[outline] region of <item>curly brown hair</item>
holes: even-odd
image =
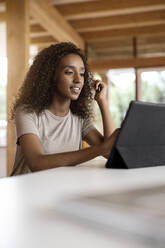
[[[15,113],[17,108],[21,106],[28,112],[35,112],[38,114],[51,105],[53,98],[53,93],[55,89],[55,85],[54,78],[57,68],[60,62],[63,57],[69,54],[75,54],[79,55],[82,59],[84,64],[85,69],[84,80],[84,85],[79,97],[77,100],[71,102],[70,108],[73,113],[83,118],[93,118],[93,106],[92,102],[93,100],[91,91],[93,78],[92,74],[89,70],[86,57],[80,49],[70,42],[62,42],[52,45],[47,48],[43,49],[35,58],[33,63],[30,68],[22,85],[17,94],[11,113],[11,119],[15,119]]]

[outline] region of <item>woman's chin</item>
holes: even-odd
[[[77,100],[79,98],[79,94],[78,96],[72,96],[71,99],[73,101]]]
[[[74,93],[76,94],[71,94],[70,96],[71,100],[77,100],[78,99],[80,94],[78,93]]]

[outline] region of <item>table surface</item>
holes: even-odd
[[[104,194],[107,192],[119,193],[118,192],[150,186],[155,187],[159,185],[165,185],[165,166],[128,170],[122,170],[108,169],[104,168],[105,160],[99,161],[94,160],[75,167],[66,167],[48,170],[31,174],[7,178],[0,179],[0,248],[12,248],[55,247],[96,247],[111,247],[115,248],[122,247],[147,247],[142,244],[135,244],[133,240],[124,240],[124,242],[111,233],[108,235],[95,230],[72,220],[72,218],[65,218],[56,211],[56,207],[61,200],[71,196],[80,196],[86,194]]]

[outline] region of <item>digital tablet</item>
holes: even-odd
[[[143,102],[133,101],[130,104],[124,120],[122,123],[120,131],[118,136],[109,156],[106,166],[108,168],[128,168],[136,168],[165,165],[165,104],[160,104]]]

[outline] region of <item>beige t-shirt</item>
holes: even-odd
[[[74,114],[70,110],[67,115],[63,117],[56,116],[48,110],[44,110],[39,116],[35,113],[26,113],[23,109],[19,108],[16,113],[16,117],[15,122],[16,120],[17,145],[15,161],[11,175],[16,175],[21,174],[30,173],[31,171],[26,161],[23,153],[19,144],[19,139],[22,135],[30,133],[37,135],[43,148],[45,154],[52,154],[65,152],[74,151],[81,149],[82,145],[82,141],[85,136],[90,130],[95,129],[91,121],[87,119],[83,119]]]

